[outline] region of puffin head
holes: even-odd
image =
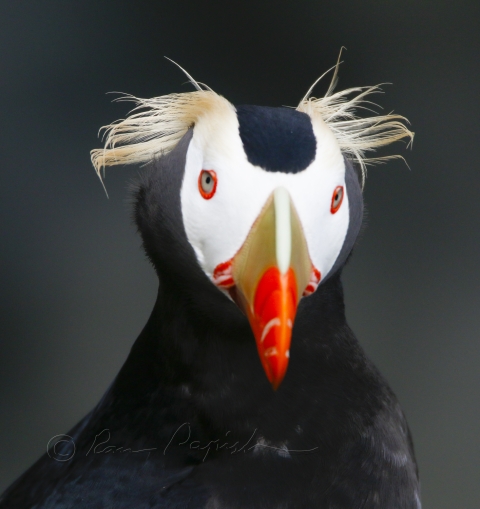
[[[299,302],[316,291],[319,286],[344,265],[360,229],[363,215],[362,185],[366,159],[364,152],[412,135],[403,122],[403,117],[392,115],[358,118],[352,112],[368,93],[376,91],[378,87],[360,88],[327,95],[320,99],[309,98],[310,90],[296,109],[283,107],[235,106],[211,90],[204,90],[192,79],[197,91],[146,99],[127,98],[137,102],[137,106],[128,118],[107,127],[105,148],[92,151],[92,161],[99,174],[103,166],[164,160],[161,182],[153,176],[140,190],[144,211],[137,220],[148,252],[156,265],[164,264],[155,251],[157,243],[152,237],[164,237],[165,223],[179,223],[174,228],[181,230],[182,241],[186,241],[193,263],[211,287],[235,303],[248,318],[263,368],[273,388],[277,389],[285,375],[289,360],[292,331]],[[174,217],[165,213],[165,202],[172,202],[177,212]],[[351,161],[356,160],[360,169],[358,175]],[[359,92],[353,99],[346,98],[353,92]]]

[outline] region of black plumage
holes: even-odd
[[[380,373],[367,358],[346,322],[340,274],[360,228],[362,207],[360,186],[348,162],[346,186],[351,200],[350,229],[333,271],[311,296],[300,301],[293,332],[290,363],[285,379],[277,391],[273,391],[260,365],[249,321],[234,303],[213,286],[198,264],[182,223],[180,196],[186,150],[193,134],[191,129],[171,153],[158,158],[145,170],[136,190],[135,218],[146,250],[160,279],[157,301],[149,320],[110,389],[95,408],[68,434],[72,439],[41,459],[5,492],[0,501],[0,508],[176,508],[233,508],[416,509],[420,508],[418,475],[409,430],[397,400]],[[72,442],[76,453],[67,461],[55,461],[72,455]]]
[[[281,171],[289,173],[296,173],[305,169],[314,160],[316,152],[316,141],[311,121],[306,113],[282,107],[262,107],[245,105],[235,107],[239,123],[239,132],[246,155],[251,163],[268,171]]]

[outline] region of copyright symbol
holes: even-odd
[[[47,452],[48,456],[56,461],[63,462],[70,460],[74,455],[76,450],[74,441],[72,437],[64,434],[60,434],[55,436],[50,439],[47,445]]]

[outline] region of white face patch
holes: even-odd
[[[211,280],[216,266],[231,259],[241,248],[251,228],[268,199],[277,188],[284,187],[289,193],[302,225],[312,263],[324,277],[329,272],[340,252],[347,232],[349,220],[349,204],[345,186],[345,166],[343,157],[334,135],[320,118],[313,118],[312,123],[317,145],[315,160],[304,170],[297,173],[272,172],[253,165],[247,159],[239,133],[238,119],[232,106],[232,111],[224,111],[221,115],[207,114],[196,123],[187,154],[185,171],[181,192],[182,214],[187,237],[195,252],[200,265]],[[205,199],[199,191],[199,177],[202,170],[214,170],[217,179],[215,193],[210,199]],[[331,208],[334,191],[339,186],[345,187],[343,201],[337,212],[332,214]]]

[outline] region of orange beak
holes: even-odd
[[[288,366],[292,330],[298,303],[296,277],[291,267],[286,274],[282,274],[277,267],[270,267],[263,275],[258,283],[254,299],[253,310],[247,307],[247,314],[256,340],[259,356],[268,379],[276,391],[284,377]]]
[[[254,224],[244,244],[228,265],[232,277],[230,281],[235,285],[235,290],[231,293],[248,318],[255,338],[260,359],[268,379],[276,391],[286,374],[289,360],[292,330],[299,300],[312,283],[316,286],[319,280],[319,273],[313,267],[308,253],[308,249],[301,225],[288,191],[281,187],[273,192]],[[222,273],[217,273],[218,277],[225,276],[226,264],[221,264]]]

